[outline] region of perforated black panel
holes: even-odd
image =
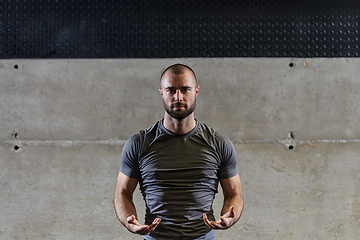
[[[132,1],[98,0],[86,1],[46,0],[14,1],[0,1],[0,58],[158,58],[189,57],[359,57],[359,15],[360,1],[306,1],[208,1],[200,0],[156,1]]]

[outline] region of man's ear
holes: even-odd
[[[196,89],[196,98],[197,96],[198,95],[200,86],[197,86]]]
[[[160,95],[163,96],[163,93],[161,88],[159,88]]]

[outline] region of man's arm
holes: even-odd
[[[231,178],[225,179],[219,179],[223,190],[224,197],[224,201],[220,219],[216,222],[208,220],[206,214],[204,214],[204,220],[207,226],[214,229],[226,229],[230,227],[236,223],[240,217],[242,213],[244,204],[242,196],[241,184],[239,174]]]
[[[114,202],[115,210],[117,216],[119,220],[130,232],[142,235],[146,235],[151,233],[158,225],[161,220],[157,217],[151,225],[142,225],[138,222],[137,217],[136,210],[135,206],[133,202],[133,193],[138,183],[138,179],[131,178],[127,176],[120,172],[119,172]]]

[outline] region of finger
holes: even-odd
[[[219,220],[215,222],[211,222],[212,224],[218,228],[222,229],[224,224],[224,223],[223,219],[220,218]]]
[[[225,217],[226,217],[230,216],[234,211],[234,209],[232,205],[229,209],[230,210],[223,215]]]
[[[233,218],[235,215],[235,211],[233,206],[232,205],[229,209],[229,211],[222,216],[220,217],[225,218],[230,218],[228,217]]]
[[[136,232],[138,234],[143,235],[147,235],[151,233],[159,224],[161,220],[160,218],[156,218],[153,222],[153,223],[149,225],[145,225],[139,226],[139,227]]]
[[[203,214],[203,218],[205,222],[208,226],[211,225],[211,221],[208,219],[206,214]]]
[[[219,221],[216,222],[212,221],[210,222],[211,228],[216,229],[222,229],[223,227],[222,228],[222,223]]]
[[[149,225],[149,227],[156,226],[160,223],[161,219],[160,218],[157,218],[152,222],[153,223]]]
[[[136,217],[134,215],[130,215],[132,216],[127,217],[127,222],[130,223],[130,222],[134,223],[136,221]]]
[[[210,221],[208,219],[206,214],[203,214],[203,219],[205,223],[208,227],[212,228]]]
[[[229,210],[230,217],[231,215],[232,217],[236,215],[235,214],[234,206],[231,206]]]
[[[233,226],[234,220],[234,216],[222,216],[220,217],[222,228],[224,229],[229,228],[232,224]]]
[[[229,222],[229,219],[228,218],[220,217],[220,222],[221,228],[226,228]]]
[[[153,222],[153,223],[149,225],[149,232],[153,231],[159,224],[161,220],[160,218],[156,218]]]
[[[150,233],[149,230],[149,226],[147,225],[140,225],[142,226],[137,226],[135,231],[133,231],[137,234],[142,235],[148,235]]]
[[[129,225],[129,230],[134,233],[141,235],[146,235],[148,231],[149,227],[148,225],[142,225],[139,223],[134,215],[132,215],[127,218],[127,221]]]
[[[147,225],[139,225],[141,226],[136,226],[136,232],[140,232],[145,231],[149,229],[149,226]]]
[[[156,218],[153,222],[153,224],[157,224],[158,225],[160,223],[161,219],[160,218]]]
[[[209,228],[216,229],[220,229],[222,228],[221,224],[221,220],[217,221],[218,222],[210,221],[209,221],[206,214],[203,214],[203,218],[205,223]]]

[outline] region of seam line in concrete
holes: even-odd
[[[282,139],[262,140],[232,140],[233,143],[243,144],[254,143],[273,143],[288,144],[292,142],[292,143],[299,144],[320,143],[360,143],[360,139],[353,139],[345,140],[347,139],[331,140],[327,139],[317,140],[306,140],[290,139],[286,138],[288,139]]]
[[[18,145],[25,146],[23,145],[32,146],[36,146],[40,145],[45,146],[62,146],[66,147],[84,145],[90,144],[109,145],[121,145],[125,144],[127,140],[120,140],[116,139],[116,140],[111,139],[109,140],[9,140],[0,142],[0,145]],[[231,140],[235,144],[252,144],[265,143],[282,144],[286,145],[291,144],[300,145],[312,143],[360,143],[360,139],[355,139],[347,140],[343,139],[337,140],[325,140],[327,139],[319,140],[312,140],[278,139],[272,139],[270,140]]]
[[[91,141],[91,140],[87,141],[81,140],[12,140],[8,141],[4,141],[0,143],[0,145],[5,145],[5,144],[24,146],[24,145],[29,146],[57,146],[68,147],[75,146],[92,144],[105,145],[121,145],[125,144],[126,140],[95,140]]]

